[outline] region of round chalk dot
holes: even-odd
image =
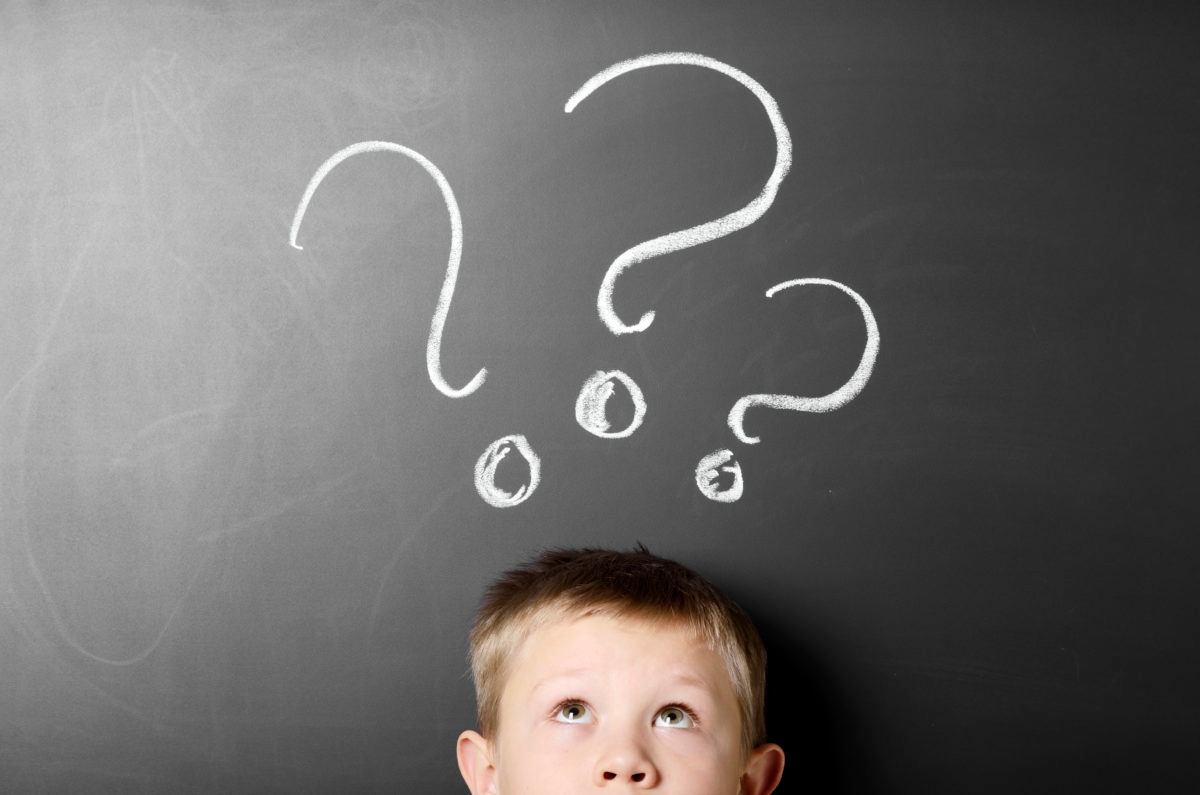
[[[723,503],[731,503],[737,501],[743,494],[744,485],[741,467],[730,450],[720,449],[701,459],[696,470],[696,484],[701,493],[710,500]],[[731,477],[728,486],[722,486],[722,472]]]
[[[492,506],[502,508],[516,506],[528,499],[536,489],[540,480],[540,460],[524,436],[518,434],[503,437],[492,443],[479,458],[475,467],[475,483],[477,491],[483,500]],[[523,457],[528,468],[528,481],[514,492],[509,492],[496,484],[497,469],[508,453],[514,449]]]
[[[586,380],[581,389],[575,405],[575,416],[578,423],[583,429],[600,438],[627,438],[642,424],[647,408],[642,390],[633,379],[619,369],[606,372],[598,371]],[[622,384],[633,405],[633,417],[624,429],[612,431],[608,415],[609,401],[615,393],[617,384]]]

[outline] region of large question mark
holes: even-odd
[[[308,184],[293,219],[289,240],[294,249],[303,250],[297,241],[300,226],[313,195],[325,177],[344,160],[361,153],[386,151],[401,154],[414,160],[434,179],[440,190],[450,218],[451,242],[445,277],[432,317],[426,349],[427,370],[434,387],[450,398],[460,398],[472,394],[485,382],[487,370],[482,367],[467,384],[457,390],[447,383],[441,373],[440,351],[443,332],[456,284],[462,253],[463,237],[461,216],[458,205],[448,181],[435,164],[417,151],[401,145],[384,141],[365,141],[345,147],[328,158],[318,169]],[[495,507],[509,507],[520,504],[530,497],[540,481],[540,460],[523,435],[510,435],[497,440],[487,447],[475,466],[475,483],[477,491],[484,500]],[[496,469],[511,449],[516,449],[525,460],[529,470],[529,483],[511,494],[495,484]]]
[[[759,219],[772,204],[782,181],[790,169],[792,147],[791,138],[775,100],[758,82],[743,72],[711,57],[689,52],[669,52],[650,54],[615,64],[593,76],[568,99],[564,111],[570,113],[596,89],[618,76],[637,69],[665,65],[689,65],[705,67],[731,77],[752,92],[765,109],[776,137],[776,155],[774,168],[758,196],[741,209],[706,223],[663,235],[641,243],[625,251],[614,260],[604,275],[597,299],[597,306],[600,317],[612,333],[619,335],[644,331],[654,320],[655,311],[646,311],[636,325],[627,325],[617,316],[612,304],[612,295],[616,280],[627,268],[651,258],[692,247],[723,237],[744,228]]]
[[[821,285],[833,287],[847,294],[856,302],[866,325],[867,339],[859,364],[848,380],[834,392],[818,397],[807,397],[779,394],[749,394],[738,399],[728,414],[727,423],[737,438],[747,444],[757,444],[761,438],[748,436],[744,428],[744,420],[747,409],[759,406],[778,409],[818,413],[834,411],[854,399],[864,388],[871,375],[880,347],[879,329],[870,306],[857,292],[839,282],[823,278],[801,278],[780,283],[767,290],[766,297],[770,298],[779,292],[794,287],[809,285]],[[743,480],[740,466],[729,449],[721,449],[704,457],[696,468],[696,483],[701,492],[710,499],[720,502],[734,502],[742,495]],[[732,485],[723,488],[719,485],[720,471],[733,476]]]
[[[310,180],[297,209],[291,227],[289,243],[298,250],[303,249],[297,242],[299,229],[311,199],[323,179],[340,163],[355,155],[368,152],[390,151],[404,155],[416,161],[437,182],[450,217],[451,229],[451,243],[445,278],[433,313],[426,350],[427,371],[434,386],[449,398],[460,398],[472,394],[485,382],[486,369],[482,367],[465,386],[456,390],[446,382],[441,373],[440,351],[443,332],[456,284],[462,253],[462,224],[460,212],[450,185],[436,165],[418,152],[398,144],[382,141],[365,141],[345,147],[327,159]]]

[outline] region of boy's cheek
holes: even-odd
[[[702,750],[713,752],[719,748],[719,744],[714,736],[700,729],[662,728],[656,728],[655,733],[655,740],[665,747],[673,750],[677,749],[683,751]]]
[[[594,732],[594,724],[580,724],[572,725],[548,721],[535,727],[528,737],[527,749],[530,754],[557,756],[574,750],[585,744]]]
[[[499,733],[505,740],[497,746],[497,765],[506,764],[510,770],[530,766],[549,765],[581,751],[585,746],[593,726],[584,724],[571,725],[542,720],[518,727],[509,726]]]
[[[691,767],[705,769],[720,766],[722,761],[735,760],[736,749],[727,749],[718,737],[699,731],[680,729],[659,729],[656,742],[665,753]]]
[[[496,762],[499,790],[504,795],[511,793],[569,792],[583,784],[579,777],[591,767],[584,764],[586,757],[586,740],[578,730],[584,727],[563,727],[569,731],[537,730],[509,745],[509,752],[502,752]]]

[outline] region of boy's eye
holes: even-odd
[[[557,721],[565,723],[589,723],[593,722],[593,718],[588,708],[584,704],[577,702],[568,702],[559,706],[556,711],[554,718]]]
[[[656,716],[654,724],[657,727],[686,728],[692,728],[695,724],[690,714],[684,708],[677,706],[668,706],[660,711]]]

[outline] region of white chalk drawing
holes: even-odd
[[[503,437],[492,443],[479,458],[475,467],[475,483],[477,491],[484,501],[497,508],[503,508],[516,506],[528,499],[536,489],[540,480],[541,463],[539,458],[523,435],[516,434]],[[527,484],[520,487],[514,494],[498,487],[495,481],[497,468],[513,448],[526,460],[529,476]]]
[[[839,282],[822,278],[801,278],[780,283],[767,290],[766,297],[770,298],[780,291],[794,287],[809,285],[823,285],[836,288],[850,296],[858,305],[866,325],[867,337],[866,344],[858,366],[848,380],[836,391],[822,397],[805,397],[777,394],[750,394],[737,400],[728,415],[728,425],[738,439],[747,444],[757,444],[761,439],[747,435],[744,429],[744,416],[749,408],[759,406],[797,411],[821,413],[833,411],[843,406],[861,393],[871,375],[880,347],[879,329],[871,309],[861,295]]]
[[[600,438],[628,438],[642,424],[647,408],[642,391],[633,379],[619,369],[606,372],[598,371],[586,380],[581,389],[575,405],[575,416],[578,423],[583,429]],[[627,390],[634,407],[634,415],[626,428],[618,431],[610,431],[611,425],[607,416],[607,403],[614,393],[616,382],[623,384]]]
[[[744,484],[741,466],[734,458],[732,451],[725,449],[720,449],[702,458],[696,469],[696,484],[702,494],[711,500],[723,503],[731,503],[737,501],[743,494]],[[725,489],[720,486],[720,472],[724,472],[732,476],[732,482]]]
[[[606,269],[597,297],[597,311],[609,331],[618,335],[642,332],[654,321],[655,311],[647,310],[635,325],[625,324],[613,308],[613,293],[618,276],[637,263],[724,237],[755,223],[772,205],[792,162],[792,140],[776,101],[757,81],[738,69],[710,57],[685,51],[650,54],[617,63],[589,78],[568,100],[563,111],[570,113],[597,89],[618,76],[638,69],[671,65],[698,66],[726,75],[750,91],[763,106],[775,136],[776,148],[774,167],[758,195],[741,209],[710,221],[644,241],[621,253]],[[297,208],[290,232],[290,244],[299,251],[298,232],[312,197],[324,178],[341,162],[359,153],[394,152],[416,161],[434,179],[442,193],[451,224],[451,244],[443,285],[432,317],[426,351],[427,369],[433,385],[445,395],[455,398],[469,396],[485,382],[487,371],[482,367],[465,386],[455,389],[441,375],[440,352],[442,337],[461,262],[463,241],[461,214],[450,185],[438,167],[414,149],[384,141],[365,141],[346,147],[328,158],[313,175]],[[761,441],[745,433],[744,420],[747,410],[755,406],[810,412],[829,412],[843,406],[861,392],[871,374],[879,348],[879,331],[870,307],[860,295],[844,285],[828,279],[810,278],[787,281],[768,289],[766,297],[795,286],[826,285],[844,291],[859,305],[867,327],[867,343],[856,371],[840,389],[821,397],[768,394],[747,394],[734,403],[727,421],[736,438],[749,445]],[[637,382],[620,370],[597,371],[584,382],[575,405],[576,422],[588,432],[600,438],[628,438],[643,424],[647,403]],[[528,500],[540,482],[541,461],[524,436],[517,434],[497,439],[482,453],[475,466],[475,488],[483,500],[494,507],[512,507]],[[723,448],[703,457],[696,470],[696,483],[703,495],[719,503],[737,502],[744,490],[743,470],[731,451]],[[512,493],[496,484],[496,470],[514,448],[526,462],[529,480]],[[627,427],[613,431],[607,409],[619,383],[626,388],[635,411]]]
[[[434,179],[440,189],[450,218],[451,228],[451,242],[445,277],[432,318],[426,350],[427,370],[434,387],[450,398],[460,398],[472,394],[485,382],[487,370],[482,367],[465,386],[455,389],[447,383],[441,373],[440,352],[443,332],[456,284],[462,254],[463,238],[461,215],[451,187],[437,166],[418,152],[398,144],[382,141],[366,141],[351,145],[335,153],[322,164],[311,179],[297,208],[291,227],[289,243],[298,250],[303,250],[297,242],[299,229],[310,201],[321,182],[341,162],[355,155],[371,152],[394,152],[413,159]]]
[[[772,205],[779,187],[791,166],[792,142],[776,101],[757,81],[738,69],[708,56],[686,52],[668,52],[651,54],[620,62],[603,70],[592,77],[570,97],[565,106],[565,112],[570,113],[595,90],[614,78],[637,69],[666,65],[688,65],[709,68],[734,79],[753,93],[765,109],[776,138],[776,155],[774,168],[758,196],[741,209],[711,221],[645,241],[625,251],[614,260],[604,275],[597,299],[597,307],[601,319],[612,333],[620,335],[644,331],[654,320],[654,311],[647,311],[635,325],[626,325],[617,315],[612,304],[612,294],[617,278],[631,266],[652,258],[699,245],[723,237],[748,226],[760,218]]]

